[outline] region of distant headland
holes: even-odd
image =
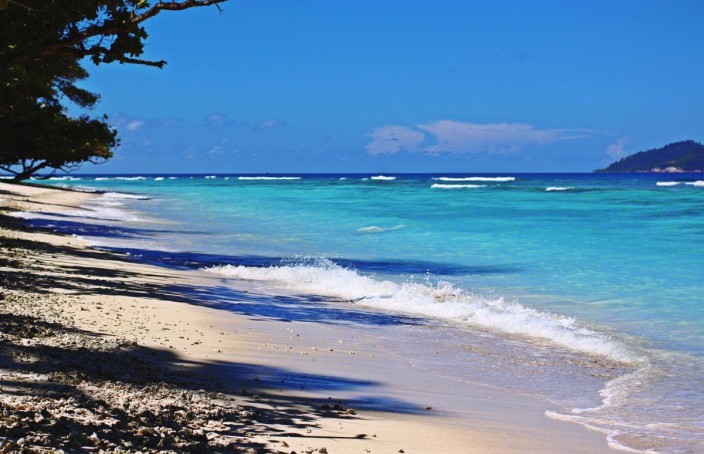
[[[704,145],[692,140],[687,140],[669,144],[663,147],[639,152],[621,159],[602,169],[595,170],[596,173],[672,173],[695,172],[704,172]]]

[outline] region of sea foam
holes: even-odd
[[[443,181],[452,181],[456,182],[463,181],[470,181],[493,182],[503,182],[514,181],[517,179],[514,177],[436,177],[432,180]]]
[[[485,187],[485,185],[465,184],[445,184],[435,183],[430,186],[431,188],[440,189],[453,189],[474,188],[478,188]]]
[[[362,227],[357,229],[356,232],[361,233],[378,233],[397,230],[407,227],[403,224],[399,224],[392,227],[382,227],[374,225],[370,226]]]
[[[50,177],[49,180],[60,181],[78,181],[83,179],[81,177],[65,176],[56,176],[54,177]]]
[[[241,176],[237,178],[239,179],[237,180],[299,180],[302,178],[300,177],[284,177],[262,176]]]
[[[574,189],[573,187],[556,187],[553,186],[545,188],[547,189],[544,190],[548,192],[559,191],[566,191]]]
[[[637,360],[636,356],[624,345],[606,335],[581,326],[572,318],[541,312],[501,298],[492,299],[474,295],[447,282],[425,283],[412,282],[400,283],[377,279],[340,266],[327,259],[304,259],[297,263],[263,268],[229,265],[210,267],[206,271],[239,279],[268,281],[280,287],[311,294],[331,296],[353,301],[366,306],[449,320],[505,333],[530,337],[549,341],[564,348],[584,353],[604,356],[614,360],[629,362]]]
[[[688,185],[699,187],[704,187],[704,180],[697,180],[699,181],[690,182],[686,182],[687,186]]]
[[[680,184],[680,182],[674,181],[662,181],[664,182],[659,181],[655,183],[657,184],[655,185],[662,187],[669,187],[676,186]]]
[[[118,180],[127,181],[134,181],[147,180],[147,178],[142,176],[135,176],[133,177],[97,177],[96,176],[95,181]]]
[[[129,199],[146,200],[150,200],[151,198],[145,195],[127,193],[115,192],[107,192],[103,194],[103,199]]]
[[[394,176],[376,175],[378,176],[373,176],[372,175],[371,180],[386,181],[390,181],[395,180],[398,178]]]

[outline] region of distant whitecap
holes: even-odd
[[[493,182],[503,182],[514,181],[517,179],[514,177],[436,177],[432,180],[443,181],[451,181],[455,182],[464,181],[470,181]]]
[[[81,180],[83,179],[79,177],[65,176],[60,176],[56,177],[52,177],[48,179],[50,180],[61,181],[76,181]]]
[[[262,176],[241,176],[237,178],[239,179],[237,180],[299,180],[302,178],[300,177],[284,177]]]
[[[374,225],[370,226],[362,227],[357,229],[356,232],[361,233],[377,233],[398,230],[403,228],[407,226],[404,224],[399,224],[392,227],[382,227]]]
[[[544,190],[548,192],[559,191],[566,191],[574,189],[573,187],[560,187],[553,186],[545,188],[547,189]]]
[[[478,188],[485,187],[485,185],[465,184],[445,184],[435,183],[430,186],[430,187],[436,189],[463,189]]]

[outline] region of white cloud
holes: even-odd
[[[367,135],[373,140],[365,146],[367,152],[372,155],[391,154],[396,153],[403,150],[408,151],[416,151],[425,138],[423,133],[404,126],[399,126],[390,125],[381,127],[375,128]]]
[[[211,130],[214,130],[233,126],[238,127],[248,128],[254,131],[277,129],[286,125],[285,120],[273,119],[266,119],[253,123],[249,121],[235,119],[224,113],[214,112],[204,117],[202,121],[205,127]]]
[[[236,122],[226,114],[217,112],[215,112],[210,114],[203,118],[203,122],[206,127],[213,130],[227,127],[232,125]]]
[[[283,126],[287,123],[283,120],[271,119],[268,119],[261,121],[255,125],[252,129],[254,130],[258,130],[273,129],[278,128]]]
[[[374,129],[369,135],[373,141],[366,146],[367,152],[373,155],[395,153],[402,150],[411,151],[419,151],[430,154],[451,153],[515,153],[521,150],[524,146],[533,144],[542,145],[568,140],[582,139],[593,135],[592,131],[585,129],[560,129],[540,128],[524,123],[474,123],[451,120],[441,120],[419,125],[414,128],[402,126],[386,126]],[[418,146],[426,139],[426,134],[432,143],[422,148]]]
[[[626,145],[630,142],[630,137],[626,136],[623,136],[613,143],[607,146],[606,151],[607,156],[613,159],[620,159],[626,156],[627,154],[625,150]]]
[[[142,127],[145,123],[144,121],[134,119],[134,120],[129,121],[125,126],[125,128],[129,131],[135,131]]]
[[[109,121],[110,125],[120,130],[124,129],[131,132],[146,128],[166,128],[174,126],[183,122],[183,119],[173,117],[152,119],[132,117],[123,113],[115,112],[109,116]]]

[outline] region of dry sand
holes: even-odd
[[[126,256],[94,250],[79,238],[23,228],[7,213],[19,210],[70,215],[93,194],[0,183],[0,330],[0,452],[49,452],[53,449],[114,452],[172,452],[489,453],[555,452],[588,453],[609,451],[604,436],[569,423],[548,419],[544,414],[547,404],[541,400],[478,384],[471,385],[439,380],[431,371],[419,369],[387,349],[377,336],[404,334],[393,327],[375,327],[318,319],[311,314],[340,310],[341,301],[316,301],[251,282],[235,281],[204,272],[176,270],[136,263]],[[284,303],[309,315],[293,321],[258,308]]]

